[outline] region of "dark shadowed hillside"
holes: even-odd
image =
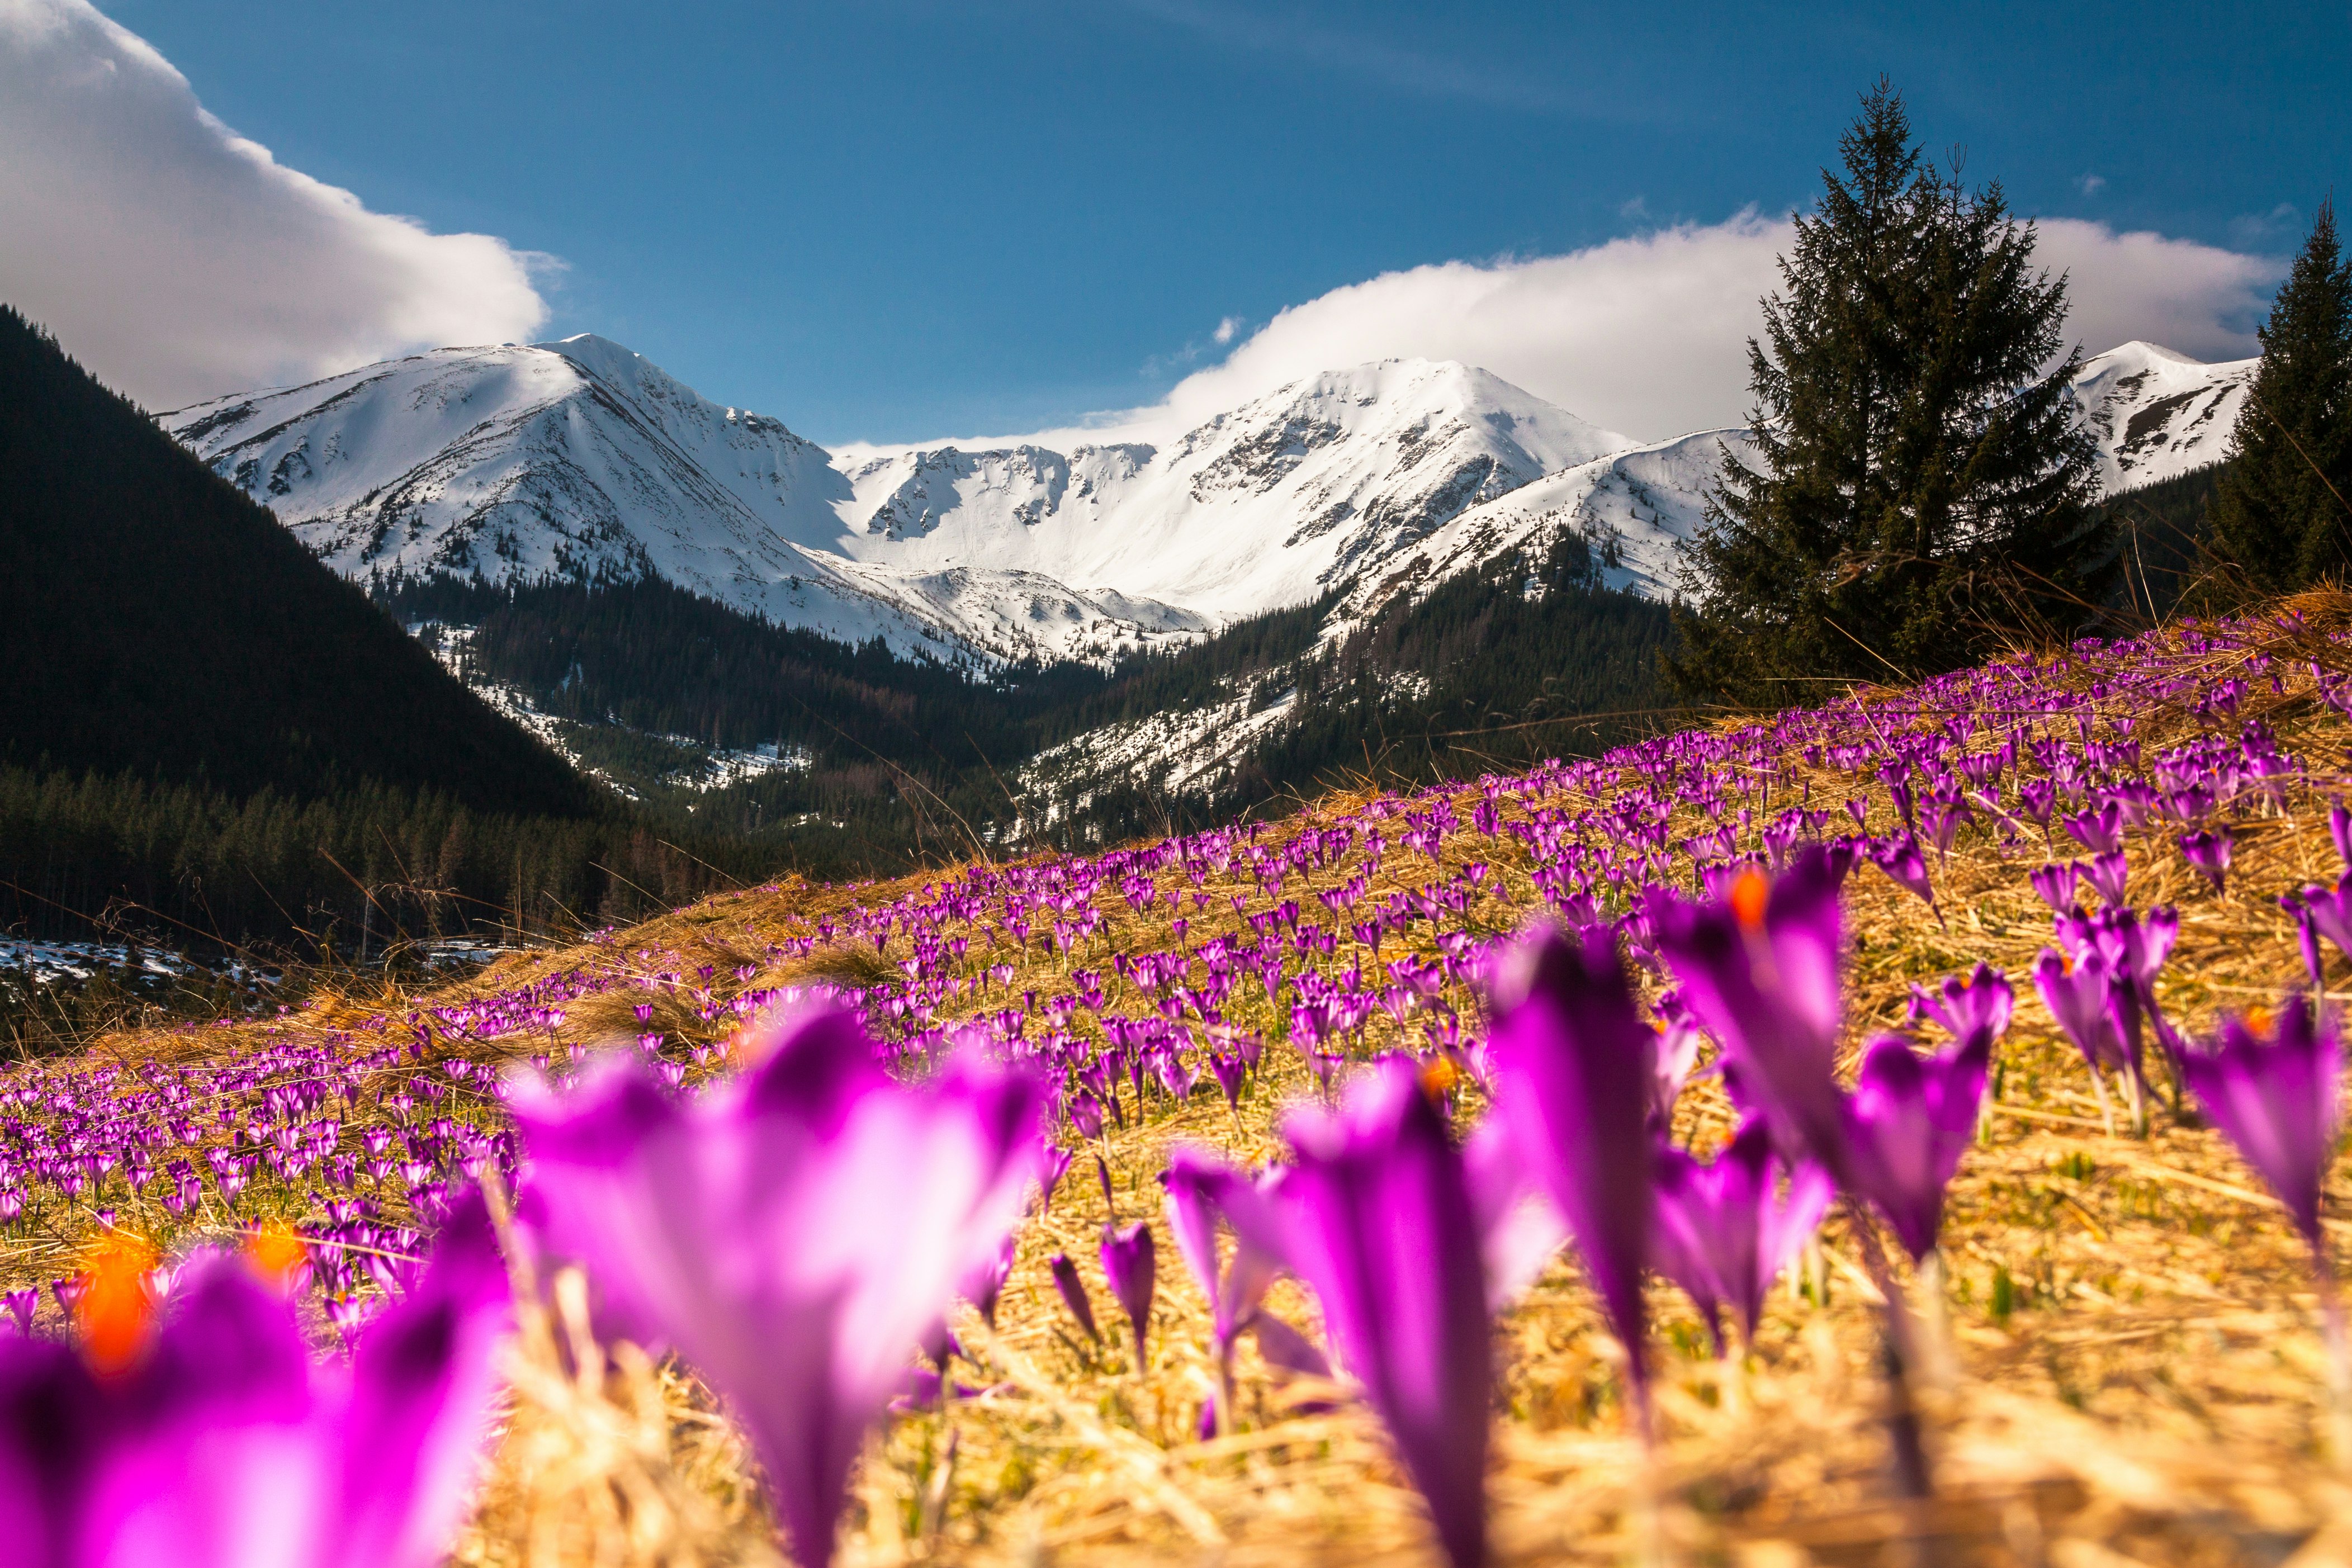
[[[359,780],[445,793],[478,810],[572,814],[596,810],[596,793],[557,758],[480,702],[353,588],[317,564],[271,517],[181,449],[131,403],[104,388],[21,315],[0,307],[0,762],[48,769],[132,770],[244,795],[263,789],[314,796]]]

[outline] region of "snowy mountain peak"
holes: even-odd
[[[2074,384],[2087,421],[2101,444],[2101,481],[2109,494],[2157,482],[2222,460],[2259,359],[2208,364],[2152,343],[2133,340],[2086,361]]]
[[[292,387],[215,400],[160,416],[164,428],[278,516],[324,560],[345,574],[453,572],[496,580],[654,574],[780,622],[946,655],[1108,659],[1134,647],[1195,637],[1234,619],[1336,594],[1347,623],[1496,552],[1573,527],[1603,547],[1612,580],[1647,593],[1668,593],[1723,450],[1745,451],[1744,432],[1712,432],[1640,447],[1483,370],[1455,361],[1391,359],[1322,371],[1259,395],[1160,444],[920,445],[837,458],[772,418],[713,402],[624,345],[587,333],[545,344],[439,349]],[[2220,457],[2253,361],[2211,366],[2137,341],[2087,361],[2077,385],[2114,489],[2164,477]]]

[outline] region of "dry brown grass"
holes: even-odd
[[[1714,1563],[2263,1564],[2352,1562],[2352,1492],[2324,1443],[2322,1363],[2306,1261],[2281,1212],[2219,1137],[2157,1108],[2146,1140],[2105,1135],[2080,1058],[2058,1036],[2023,978],[2050,926],[2025,878],[2040,843],[2008,853],[1977,828],[1936,871],[1945,925],[1919,901],[1867,868],[1848,883],[1853,1035],[1899,1024],[1908,987],[1986,960],[2009,971],[2021,991],[1990,1129],[1953,1185],[1942,1305],[1955,1366],[1948,1385],[1923,1394],[1937,1492],[1931,1505],[1902,1504],[1889,1483],[1877,1313],[1843,1220],[1832,1221],[1815,1270],[1826,1291],[1777,1291],[1758,1342],[1737,1365],[1717,1364],[1682,1297],[1654,1287],[1662,1438],[1654,1458],[1627,1436],[1617,1396],[1624,1350],[1610,1339],[1569,1255],[1499,1324],[1493,1514],[1504,1562],[1660,1560]],[[1429,1563],[1424,1520],[1372,1419],[1356,1406],[1310,1416],[1244,1345],[1236,1433],[1204,1444],[1192,1436],[1210,1384],[1207,1312],[1162,1228],[1150,1366],[1136,1369],[1094,1258],[1107,1206],[1083,1156],[1045,1212],[1027,1222],[993,1335],[967,1320],[959,1376],[991,1392],[896,1420],[874,1441],[841,1535],[847,1563]],[[505,1432],[458,1561],[518,1564],[768,1563],[777,1552],[745,1445],[692,1378],[615,1346],[604,1376],[566,1370],[600,1362],[560,1311],[527,1322]],[[2308,759],[2320,788],[2289,810],[2241,824],[2228,892],[2216,895],[2161,834],[2133,834],[2133,901],[2179,904],[2183,936],[2160,988],[2167,1009],[2188,1029],[2295,981],[2301,965],[2276,894],[2334,872],[2323,802],[2352,731],[2315,700],[2299,659],[2346,662],[2328,634],[2352,627],[2352,596],[2305,601],[2305,628],[2269,638],[2287,689],[2257,681],[2246,708]],[[922,877],[875,887],[730,894],[593,944],[516,956],[442,995],[482,994],[557,968],[617,968],[630,982],[572,1009],[559,1034],[588,1044],[635,1032],[636,1002],[660,1006],[657,1028],[711,1033],[653,978],[711,964],[717,994],[820,976],[868,984],[887,961],[847,946],[778,967],[768,945],[847,908],[921,886]],[[1197,1138],[1255,1161],[1276,1154],[1278,1105],[1307,1089],[1303,1063],[1277,1044],[1266,1087],[1233,1115],[1211,1096],[1104,1140],[1120,1219],[1159,1216],[1155,1175],[1172,1139]],[[973,963],[1017,958],[1019,974],[977,1007],[1067,988],[1068,960],[973,930]],[[1513,844],[1460,835],[1450,846],[1498,867],[1478,917],[1501,929],[1537,902]],[[1053,1290],[1043,1260],[1058,1249],[1080,1260],[1111,1343],[1084,1346]],[[1706,1147],[1731,1124],[1721,1094],[1704,1083],[1685,1096],[1678,1134]],[[1163,936],[1113,903],[1087,966]],[[318,1008],[295,1028],[344,1026],[407,998],[367,996]],[[2185,713],[2136,714],[2148,754],[2197,727]],[[1235,926],[1224,882],[1195,920],[1195,938]],[[1789,758],[1833,809],[1856,783]],[[1392,850],[1373,896],[1402,888],[1419,859]],[[1281,833],[1354,810],[1362,796],[1328,800]],[[1285,1285],[1276,1310],[1311,1326],[1312,1298]],[[184,1049],[183,1037],[110,1040],[113,1052]],[[1352,864],[1305,879],[1307,890],[1344,880]],[[1892,821],[1875,783],[1874,829]]]

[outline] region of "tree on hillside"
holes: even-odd
[[[1840,141],[1843,174],[1826,171],[1814,211],[1797,216],[1794,252],[1779,259],[1785,291],[1764,300],[1765,339],[1749,342],[1755,451],[1748,466],[1727,451],[1691,562],[1673,674],[1690,691],[1769,703],[1793,695],[1778,677],[1915,675],[1956,667],[1983,654],[2011,627],[2073,624],[2101,599],[2115,559],[2111,528],[2096,511],[2095,446],[2078,423],[2072,386],[2081,350],[2060,358],[2066,281],[2033,268],[2034,226],[2014,220],[1998,183],[1972,191],[1920,157],[1901,98],[1882,78]]]
[[[2232,435],[2234,459],[2224,472],[2209,517],[2213,549],[2259,590],[2276,592],[2305,586],[2325,572],[2343,573],[2352,558],[2352,266],[2341,255],[2331,204],[2323,202],[2309,235],[2261,331],[2263,356]]]

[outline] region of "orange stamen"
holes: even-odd
[[[1449,1058],[1440,1057],[1425,1065],[1419,1079],[1423,1094],[1434,1100],[1457,1088],[1460,1079],[1459,1071]]]
[[[2247,1030],[2258,1039],[2268,1040],[2275,1032],[2275,1017],[2266,1007],[2257,1004],[2246,1009],[2242,1020]]]
[[[1734,881],[1729,895],[1730,907],[1742,928],[1751,933],[1762,930],[1769,889],[1769,879],[1761,871],[1751,865],[1739,873]]]
[[[287,1290],[296,1270],[304,1263],[306,1255],[299,1235],[283,1221],[275,1221],[248,1232],[244,1248],[247,1266],[266,1282],[281,1291]]]
[[[142,1238],[110,1229],[88,1246],[79,1275],[82,1290],[75,1304],[74,1316],[84,1355],[94,1370],[106,1376],[127,1371],[143,1354],[151,1339],[157,1308],[147,1273],[159,1261],[155,1248]]]

